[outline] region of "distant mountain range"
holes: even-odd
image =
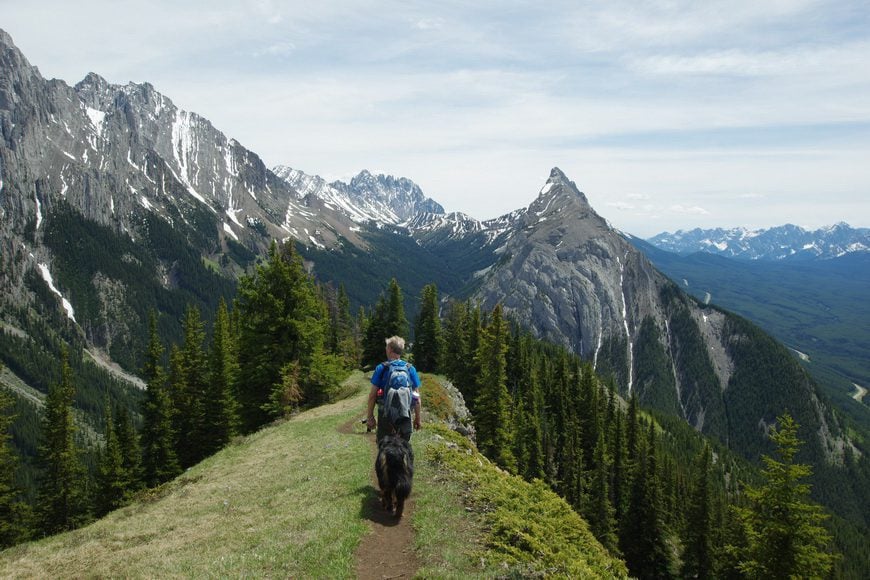
[[[813,231],[789,224],[768,229],[751,230],[744,228],[679,230],[675,233],[663,232],[646,240],[657,248],[683,255],[699,252],[705,252],[733,258],[755,260],[805,260],[828,259],[855,253],[870,253],[870,228],[854,228],[842,222]]]

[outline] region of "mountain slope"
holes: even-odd
[[[867,289],[870,284],[870,254],[856,253],[826,260],[768,262],[731,259],[703,252],[682,256],[661,250],[640,239],[629,237],[629,241],[641,250],[656,266],[697,298],[717,304],[747,317],[807,358],[804,365],[816,375],[821,372],[824,377],[823,386],[833,380],[839,385],[840,402],[848,406],[854,383],[870,383],[870,313],[865,306]]]
[[[765,434],[779,413],[788,408],[803,427],[801,437],[807,441],[804,457],[819,469],[843,464],[846,449],[854,450],[839,420],[813,382],[787,350],[748,322],[718,308],[703,305],[681,291],[590,207],[585,197],[563,173],[555,168],[535,201],[518,218],[505,244],[498,249],[501,259],[485,276],[474,297],[489,309],[500,302],[508,313],[540,337],[564,345],[593,361],[600,375],[611,375],[623,396],[635,391],[643,404],[683,418],[698,430],[716,438],[751,461],[772,450]]]

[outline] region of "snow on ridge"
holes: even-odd
[[[36,210],[37,210],[36,221],[36,229],[38,230],[43,219],[41,208],[41,204],[37,194],[35,194]],[[2,184],[2,181],[0,181],[0,184]]]
[[[45,282],[46,282],[52,292],[61,298],[62,305],[68,316],[73,322],[76,322],[72,305],[68,301],[55,286],[51,274],[47,265],[43,263],[38,263],[37,265]]]
[[[228,223],[224,222],[223,224],[223,228],[225,232],[237,241],[239,240],[239,238],[235,232],[232,229]],[[236,223],[238,224],[237,220]]]
[[[103,129],[103,124],[106,116],[105,112],[90,107],[86,107],[86,112],[87,116],[91,122],[95,129],[97,135],[101,137]]]
[[[236,209],[228,208],[225,213],[230,219],[234,223],[240,227],[243,227],[239,221],[236,214],[244,210]]]

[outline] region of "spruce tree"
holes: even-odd
[[[213,329],[213,337],[209,354],[208,377],[204,401],[203,420],[204,446],[203,451],[205,455],[209,455],[225,446],[238,431],[238,418],[236,392],[236,384],[239,370],[230,325],[230,319],[225,302],[221,297]]]
[[[295,251],[291,242],[280,247],[273,243],[266,263],[258,266],[253,275],[240,279],[238,305],[240,326],[239,351],[239,398],[243,432],[249,432],[258,428],[270,419],[268,410],[271,395],[276,385],[282,381],[282,371],[288,363],[299,361],[303,370],[302,382],[308,381],[305,374],[314,368],[314,361],[322,355],[328,326],[328,312],[311,278],[305,271],[301,259]]]
[[[712,507],[710,474],[711,464],[711,449],[705,444],[695,461],[692,492],[687,516],[688,520],[685,530],[681,573],[683,577],[704,579],[714,577],[713,535],[711,511]]]
[[[67,349],[62,349],[60,382],[52,385],[46,398],[43,410],[41,443],[39,447],[39,458],[42,469],[42,478],[37,497],[37,506],[43,533],[52,534],[72,529],[83,523],[87,516],[85,469],[80,458],[80,453],[74,442],[75,424],[73,414],[73,403],[75,392]]]
[[[476,414],[476,406],[482,382],[481,374],[482,370],[480,362],[477,356],[482,344],[482,317],[480,307],[477,305],[469,309],[469,315],[466,327],[466,337],[467,355],[462,359],[465,363],[463,371],[463,378],[457,386],[461,391],[472,414]]]
[[[176,440],[173,421],[176,414],[166,385],[166,373],[162,365],[163,347],[157,333],[157,315],[152,311],[149,320],[149,341],[142,372],[147,388],[143,411],[142,456],[142,468],[144,483],[150,487],[156,486],[178,475],[181,471],[175,450]]]
[[[4,388],[0,387],[0,549],[13,545],[24,538],[25,530],[25,505],[21,500],[21,491],[16,484],[14,477],[17,465],[17,460],[10,443],[11,438],[10,429],[15,417],[10,413],[13,403],[12,397]]]
[[[613,554],[618,553],[618,537],[616,533],[616,527],[615,512],[610,499],[609,486],[608,482],[611,462],[606,450],[605,440],[603,431],[599,431],[598,438],[594,450],[594,472],[590,492],[590,501],[591,509],[588,510],[589,520],[591,530],[598,540]]]
[[[387,296],[387,308],[383,331],[385,339],[395,335],[408,339],[409,335],[409,325],[405,314],[403,294],[401,289],[396,279],[392,278],[389,284]]]
[[[204,348],[205,332],[204,325],[198,308],[191,305],[187,308],[183,324],[184,342],[181,352],[181,383],[173,386],[173,391],[181,396],[175,401],[179,422],[177,454],[182,467],[190,467],[208,455],[212,447],[207,443],[210,436],[206,431],[205,416],[208,403],[206,399],[209,389],[209,372],[207,356]]]
[[[420,311],[415,323],[414,358],[414,364],[418,370],[426,372],[440,372],[443,346],[443,342],[439,312],[438,290],[435,284],[429,284],[422,289],[420,303]]]
[[[536,377],[529,367],[527,373],[528,380],[522,394],[520,410],[518,414],[520,419],[516,427],[518,446],[517,460],[523,477],[530,481],[536,478],[543,479],[545,475],[545,458],[543,446],[543,436],[541,422],[542,409],[543,405],[540,388]]]
[[[141,462],[142,457],[138,435],[129,412],[122,406],[118,411],[115,421],[115,427],[120,447],[124,472],[126,477],[125,488],[129,494],[141,489],[143,476]]]
[[[793,462],[801,444],[797,436],[798,424],[786,413],[777,418],[777,424],[771,436],[777,447],[778,459],[763,455],[765,482],[759,487],[748,487],[746,491],[750,506],[737,509],[747,544],[740,554],[739,570],[751,578],[827,578],[836,556],[825,550],[832,537],[821,524],[827,517],[819,506],[808,500],[809,485],[801,481],[811,475],[810,466]]]
[[[614,508],[616,521],[620,522],[623,518],[627,508],[628,498],[628,472],[627,459],[626,436],[623,419],[624,415],[620,409],[615,412],[613,436],[613,462],[611,470],[612,492],[612,504]]]
[[[490,323],[483,332],[475,359],[480,368],[480,390],[476,398],[475,411],[475,424],[477,429],[478,447],[483,454],[504,468],[512,472],[516,471],[516,463],[512,448],[512,428],[510,412],[512,405],[506,382],[507,327],[502,317],[501,305],[496,305]]]
[[[374,367],[385,360],[386,356],[385,351],[385,339],[390,337],[385,332],[387,313],[387,304],[385,296],[382,294],[379,299],[370,315],[366,318],[365,323],[363,346],[363,367]]]
[[[468,317],[467,303],[451,300],[448,305],[444,328],[445,342],[445,347],[443,363],[444,371],[446,375],[464,395],[468,404],[468,395],[462,383],[466,375],[468,362],[473,355],[469,354],[467,335]]]
[[[105,444],[100,454],[98,469],[96,506],[97,516],[102,516],[126,504],[129,498],[128,477],[124,468],[124,461],[111,410],[110,402],[107,397],[105,403],[105,410],[104,414],[105,426],[104,436]]]
[[[646,444],[642,445],[642,434],[639,430],[637,443],[639,458],[632,483],[631,493],[627,513],[621,525],[620,546],[630,573],[637,578],[646,579],[663,579],[672,577],[670,552],[667,545],[661,510],[661,496],[657,466],[655,438],[655,424],[651,423]]]

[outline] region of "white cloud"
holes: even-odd
[[[698,206],[691,206],[687,207],[680,204],[677,204],[670,206],[669,210],[674,213],[692,215],[709,215],[709,212],[703,208]]]

